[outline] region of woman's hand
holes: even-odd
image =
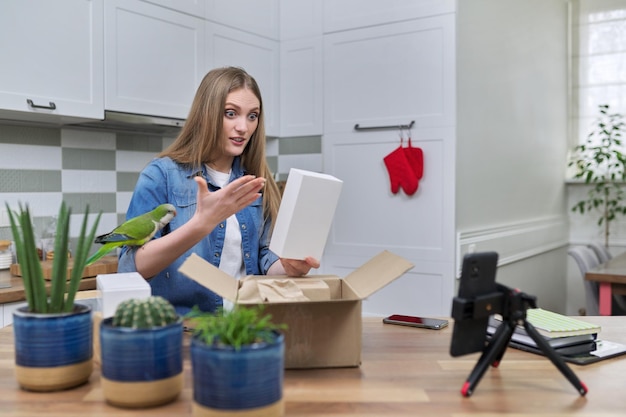
[[[320,262],[314,258],[308,257],[303,260],[280,258],[280,262],[275,262],[268,271],[267,275],[287,275],[291,277],[300,277],[308,274],[311,268],[319,268]]]
[[[206,180],[202,177],[193,177],[198,185],[197,206],[195,215],[210,232],[218,224],[249,205],[261,196],[260,191],[265,184],[265,178],[251,175],[247,175],[233,181],[218,191],[213,192],[209,192]]]

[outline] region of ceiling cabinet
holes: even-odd
[[[83,118],[98,119],[103,118],[103,0],[64,0],[51,2],[46,0],[3,0],[0,4],[0,49],[2,56],[0,87],[0,118],[21,119],[51,122],[78,121]]]
[[[323,134],[323,67],[322,36],[290,40],[281,42],[280,65],[280,126],[281,136],[287,137],[317,135]]]
[[[275,40],[279,40],[279,0],[230,0],[226,1],[222,0],[206,0],[206,6],[205,18],[209,21],[234,28],[241,31],[246,32]]]
[[[207,21],[206,32],[207,41],[206,45],[207,69],[228,66],[236,66],[244,68],[258,83],[262,93],[266,133],[270,136],[279,136],[280,132],[279,127],[279,84],[280,80],[279,65],[279,42],[226,26]]]
[[[187,117],[196,89],[205,73],[205,51],[204,20],[200,18],[149,3],[136,0],[106,0],[105,6],[105,106],[107,110],[178,118],[183,119]]]

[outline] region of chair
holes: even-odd
[[[604,263],[611,259],[612,259],[612,255],[609,251],[607,247],[603,245],[596,242],[592,242],[587,244],[587,247],[592,249],[598,258],[600,263]]]
[[[586,272],[593,268],[597,267],[600,263],[594,251],[588,247],[579,247],[569,248],[568,253],[575,261],[579,269],[582,276],[585,292],[586,314],[589,315],[599,315],[599,303],[598,284],[597,282],[585,280],[585,276]]]
[[[575,260],[581,273],[585,290],[586,314],[591,316],[595,315],[599,315],[599,286],[597,282],[585,280],[585,275],[587,271],[598,266],[602,263],[599,257],[594,250],[587,246],[569,248],[568,253]],[[626,315],[626,301],[623,296],[619,295],[613,294],[613,298],[612,315]]]

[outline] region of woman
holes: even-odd
[[[280,259],[268,249],[269,240],[280,202],[280,194],[266,161],[265,150],[266,142],[261,94],[256,81],[241,68],[228,67],[211,70],[203,79],[197,91],[187,120],[176,140],[141,172],[126,215],[128,219],[152,210],[160,204],[169,203],[175,206],[177,214],[170,223],[149,242],[140,247],[123,247],[120,257],[118,272],[136,271],[149,280],[153,295],[160,295],[172,302],[179,314],[186,314],[195,304],[205,311],[213,311],[222,304],[222,298],[179,273],[178,268],[191,253],[196,253],[217,267],[235,277],[256,274],[301,276],[320,266],[317,259],[295,260]]]

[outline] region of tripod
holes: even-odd
[[[500,299],[502,322],[491,339],[487,343],[478,361],[461,389],[462,396],[470,397],[489,366],[497,367],[501,360],[517,325],[521,322],[529,336],[533,339],[537,346],[551,361],[576,389],[582,397],[588,392],[587,388],[535,328],[526,318],[526,312],[528,308],[536,308],[536,298],[519,291],[511,289],[496,283],[500,295],[491,294],[491,300]],[[467,304],[467,300],[456,299],[455,302]],[[490,313],[497,313],[497,310]],[[467,308],[464,309],[467,314]],[[473,315],[474,311],[469,313]]]

